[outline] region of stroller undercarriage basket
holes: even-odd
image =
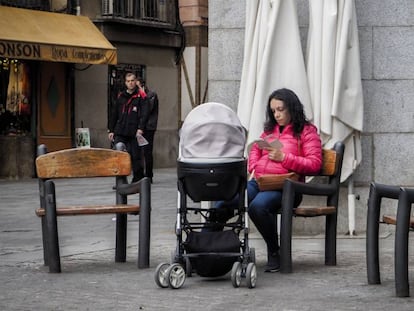
[[[194,231],[189,233],[186,240],[183,244],[192,266],[197,272],[198,275],[208,277],[222,276],[231,270],[233,264],[240,256],[241,243],[237,234],[232,230],[224,230],[226,231],[214,232],[198,232]]]

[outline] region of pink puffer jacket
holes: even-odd
[[[273,161],[268,158],[268,151],[260,149],[255,142],[250,150],[248,162],[248,169],[249,173],[253,172],[256,178],[264,174],[284,174],[292,171],[302,175],[309,175],[316,174],[320,171],[322,164],[322,150],[321,141],[315,126],[311,124],[306,124],[299,139],[294,136],[292,124],[288,124],[283,130],[281,134],[279,130],[279,126],[276,126],[272,134],[271,138],[267,138],[267,140],[279,139],[283,145],[282,150],[285,154],[285,159],[281,162],[277,162]],[[261,138],[267,137],[270,133],[262,133]]]

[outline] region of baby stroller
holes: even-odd
[[[248,232],[248,217],[245,204],[247,177],[247,162],[244,156],[244,149],[246,141],[246,131],[240,122],[235,112],[225,105],[218,103],[205,103],[192,110],[186,118],[180,131],[179,154],[177,162],[177,173],[178,199],[176,221],[176,227],[177,245],[171,256],[171,263],[160,263],[156,269],[155,278],[157,285],[163,288],[170,287],[176,289],[182,287],[186,278],[192,276],[193,271],[202,277],[213,277],[222,276],[231,271],[231,280],[234,287],[240,287],[242,277],[246,279],[247,287],[252,288],[256,286],[257,273],[255,262],[255,249],[249,247]],[[228,201],[234,199],[237,203],[237,207],[229,209],[218,209],[213,206],[204,206],[200,202]],[[226,213],[226,221],[220,221],[219,213]],[[187,204],[187,198],[191,199],[196,205],[192,207]]]

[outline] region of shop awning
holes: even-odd
[[[10,7],[0,6],[0,57],[59,62],[81,63],[88,64],[117,64],[117,55],[116,48],[112,45],[92,22],[88,17],[16,8]]]

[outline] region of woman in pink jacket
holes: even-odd
[[[264,124],[264,132],[259,136],[272,144],[277,139],[280,143],[278,147],[266,147],[262,150],[255,142],[250,150],[248,162],[248,170],[253,178],[248,183],[247,191],[249,204],[248,209],[249,216],[265,240],[267,247],[268,258],[265,272],[279,272],[279,248],[277,232],[276,214],[281,207],[282,191],[260,191],[255,179],[264,174],[282,174],[290,172],[295,172],[303,176],[309,174],[315,174],[320,171],[322,164],[322,150],[321,141],[316,128],[306,119],[303,106],[295,93],[288,89],[280,89],[273,92],[269,98],[266,110],[266,120]],[[298,206],[302,198],[298,197],[296,202]]]
[[[318,173],[322,165],[322,152],[321,141],[316,128],[306,119],[303,106],[295,93],[288,89],[280,89],[273,92],[269,97],[266,109],[266,120],[264,124],[264,130],[260,137],[275,147],[261,147],[255,142],[249,152],[248,168],[251,178],[247,185],[248,207],[248,214],[265,241],[267,246],[267,264],[265,268],[266,272],[279,272],[279,247],[277,231],[276,215],[281,206],[282,196],[282,190],[268,191],[260,191],[256,179],[264,174],[284,174],[290,172],[295,172],[301,175],[301,179],[304,180],[304,175]],[[217,202],[216,206],[217,210],[213,220],[224,224],[233,214],[235,200]],[[298,205],[303,197],[296,197],[296,204]]]

